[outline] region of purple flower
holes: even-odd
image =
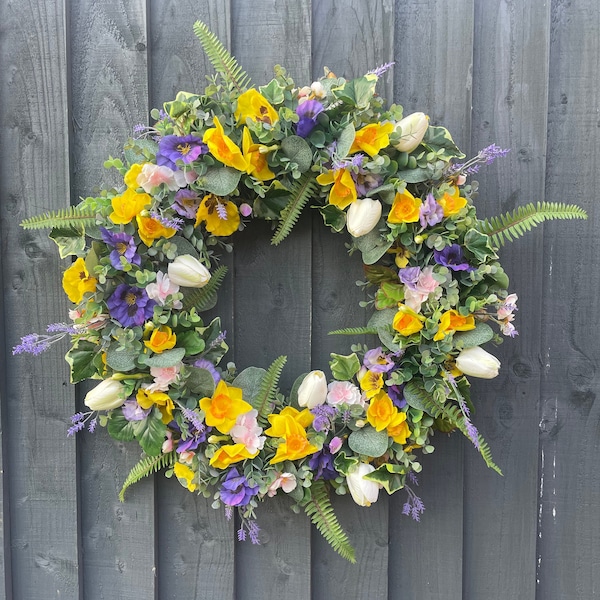
[[[392,401],[393,405],[400,410],[402,409],[407,405],[407,401],[404,399],[403,392],[404,385],[392,385],[387,387],[387,391],[388,395]]]
[[[113,233],[105,228],[100,228],[103,240],[109,247],[113,248],[110,254],[110,260],[113,267],[119,270],[123,270],[123,266],[119,257],[123,256],[129,264],[141,265],[141,258],[137,253],[137,248],[133,236],[123,232]]]
[[[120,284],[106,302],[108,307],[111,318],[115,319],[124,327],[128,327],[141,326],[146,320],[151,318],[153,314],[153,309],[156,304],[156,301],[150,299],[144,289],[124,284]]]
[[[378,187],[382,184],[383,180],[382,176],[371,173],[359,165],[357,172],[351,172],[351,175],[354,181],[357,193],[359,198],[367,197],[370,191]]]
[[[221,377],[219,373],[216,369],[214,365],[209,360],[205,359],[198,359],[194,364],[195,367],[204,369],[210,372],[213,378],[215,384],[218,384],[221,379]]]
[[[195,219],[201,200],[197,192],[186,188],[181,188],[175,195],[172,207],[179,215],[191,219]]]
[[[420,223],[422,227],[432,226],[441,222],[443,218],[443,207],[438,203],[436,201],[432,193],[428,193],[426,199],[420,209]]]
[[[400,282],[407,286],[410,289],[416,289],[417,282],[421,273],[420,267],[407,267],[399,270],[399,276]]]
[[[331,428],[337,414],[337,408],[333,406],[323,404],[313,407],[310,411],[315,417],[312,424],[313,429],[318,432],[328,432]]]
[[[151,412],[151,408],[147,409],[143,409],[137,402],[135,399],[130,399],[125,401],[125,403],[121,406],[123,415],[127,421],[140,421],[146,418]]]
[[[369,71],[368,71],[367,75],[372,74],[379,78],[380,77],[392,67],[395,63],[393,60],[392,62],[386,63]]]
[[[390,356],[384,353],[381,347],[377,347],[366,352],[363,360],[363,364],[369,371],[377,373],[387,373],[394,367],[394,363]]]
[[[237,468],[232,468],[228,473],[226,478],[223,482],[220,491],[221,500],[228,506],[244,506],[248,504],[253,496],[257,494],[259,490],[259,486],[251,486],[248,482],[245,476],[239,474]]]
[[[333,460],[333,456],[325,445],[322,450],[315,453],[309,458],[309,466],[311,470],[315,472],[314,478],[315,480],[320,479],[329,480],[334,479],[338,476],[338,472],[335,469]]]
[[[464,259],[462,248],[457,244],[453,244],[440,251],[434,248],[434,258],[436,263],[449,268],[454,271],[473,271],[474,269]]]
[[[199,137],[191,135],[183,136],[169,135],[162,138],[159,143],[159,149],[156,156],[156,165],[169,167],[173,170],[178,170],[179,168],[176,163],[177,160],[181,160],[186,164],[192,163],[199,156],[208,152],[208,148]]]
[[[305,102],[297,106],[296,111],[300,119],[296,127],[296,134],[305,139],[313,130],[317,123],[317,116],[324,110],[322,104],[316,100],[312,99]]]

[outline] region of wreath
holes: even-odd
[[[13,352],[38,354],[67,335],[72,343],[66,356],[73,384],[90,378],[102,381],[84,397],[85,410],[74,415],[68,434],[102,425],[116,441],[137,441],[144,453],[123,484],[121,501],[128,486],[157,471],[173,476],[188,490],[214,499],[213,508],[224,507],[229,519],[237,507],[240,521],[238,539],[260,542],[255,513],[259,501],[284,493],[304,509],[326,540],[344,557],[354,562],[354,552],[332,509],[329,493],[349,494],[362,507],[375,502],[382,487],[390,494],[403,489],[407,496],[403,512],[418,521],[425,508],[414,489],[422,455],[432,453],[435,433],[458,429],[471,441],[488,466],[500,473],[473,422],[468,377],[496,377],[501,363],[481,345],[517,335],[514,325],[517,298],[498,259],[497,248],[547,218],[586,218],[578,207],[552,203],[529,205],[497,218],[479,221],[473,202],[478,186],[466,178],[508,151],[492,144],[467,161],[445,128],[431,125],[423,112],[403,116],[401,105],[386,107],[374,89],[387,64],[349,82],[331,72],[309,86],[298,88],[283,68],[276,65],[272,81],[256,89],[233,57],[202,22],[193,27],[216,71],[203,95],[183,92],[152,114],[153,127],[138,126],[124,149],[124,159],[110,158],[104,166],[119,170],[122,186],[82,200],[77,206],[31,218],[21,224],[27,228],[49,227],[62,257],[77,257],[63,274],[62,285],[73,306],[69,322],[50,325],[47,333],[26,335]],[[331,354],[328,377],[322,369],[300,375],[287,396],[277,386],[286,358],[280,357],[267,369],[251,366],[237,373],[234,365],[220,366],[228,348],[219,317],[206,322],[202,313],[213,308],[227,268],[219,265],[219,250],[231,251],[231,239],[254,218],[274,222],[273,245],[287,237],[309,201],[332,231],[350,233],[350,251],[361,253],[371,316],[366,326],[334,331],[343,336],[375,335],[376,344],[354,344],[347,355]]]

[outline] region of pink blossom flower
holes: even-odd
[[[174,447],[172,436],[172,431],[168,430],[166,431],[167,439],[163,442],[161,452],[165,454],[173,451]]]
[[[179,463],[180,462],[188,464],[191,464],[195,455],[195,452],[191,451],[185,451],[178,454]]]
[[[162,184],[166,184],[169,190],[174,191],[178,190],[180,187],[175,180],[174,171],[167,167],[149,163],[144,164],[140,173],[137,178],[137,184],[144,189],[146,193],[150,193],[153,188],[161,185]]]
[[[243,444],[246,448],[248,452],[252,454],[256,453],[263,448],[266,438],[265,436],[261,436],[263,429],[257,425],[257,410],[254,409],[245,413],[239,415],[236,420],[236,424],[232,428],[229,433],[235,443]]]
[[[171,281],[168,276],[168,275],[158,270],[157,275],[156,283],[150,283],[145,287],[148,297],[156,301],[159,305],[164,306],[167,297],[176,293],[179,291],[179,286]],[[173,307],[177,309],[181,309],[182,305],[181,301],[177,300],[173,303]]]
[[[349,381],[333,381],[328,386],[328,391],[326,399],[327,403],[334,406],[342,404],[354,405],[355,404],[363,404],[361,393],[358,387]]]
[[[512,316],[512,313],[518,310],[516,304],[518,300],[517,294],[510,294],[501,304],[498,309],[497,318],[500,320],[506,319],[507,317]]]
[[[336,436],[330,441],[329,446],[329,450],[331,454],[336,454],[340,449],[342,447],[343,441],[340,437]]]
[[[185,171],[179,170],[175,171],[173,176],[175,182],[179,188],[183,188],[192,183],[199,177],[196,172],[192,170]]]
[[[177,380],[181,366],[181,363],[170,367],[150,367],[150,373],[154,378],[154,382],[146,387],[146,388],[150,393],[159,391],[163,392],[167,391],[170,385]]]
[[[288,473],[281,473],[273,483],[269,487],[267,491],[267,496],[271,497],[275,496],[279,488],[283,489],[284,493],[289,493],[295,489],[297,485],[297,483],[295,475]]]
[[[421,304],[428,298],[430,294],[439,290],[440,286],[439,282],[433,277],[433,266],[423,268],[413,289],[405,284],[405,304],[410,308],[416,312],[419,312],[421,308]]]

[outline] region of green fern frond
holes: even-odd
[[[144,478],[160,470],[173,466],[177,460],[177,455],[175,451],[157,456],[150,456],[142,459],[132,468],[125,481],[119,494],[120,501],[124,503],[124,495],[126,490],[132,485]]]
[[[587,213],[581,208],[575,205],[569,205],[562,203],[539,202],[535,204],[531,203],[525,206],[519,207],[512,212],[480,221],[478,225],[478,230],[490,236],[493,244],[497,246],[504,246],[505,240],[512,241],[546,220],[563,219],[587,219]]]
[[[187,293],[183,300],[183,310],[189,310],[194,306],[198,312],[211,308],[215,303],[217,291],[221,284],[228,270],[226,266],[221,265],[213,272],[209,281],[205,286]]]
[[[277,386],[284,366],[287,360],[287,356],[280,356],[275,360],[267,370],[261,381],[259,390],[252,402],[253,408],[257,410],[259,419],[265,420],[271,411],[271,405],[276,401]]]
[[[78,228],[88,226],[92,226],[96,224],[96,213],[89,210],[80,209],[72,206],[67,208],[51,211],[23,220],[19,225],[27,230],[50,228],[66,228],[73,227]]]
[[[304,207],[310,198],[316,193],[317,186],[315,179],[311,174],[303,174],[293,185],[290,193],[291,197],[290,201],[282,211],[278,227],[271,241],[271,245],[278,245],[288,236],[299,217]]]
[[[378,331],[376,328],[360,327],[353,328],[345,328],[332,331],[328,332],[328,335],[350,335],[354,336],[367,335],[378,335]]]
[[[236,60],[224,46],[215,34],[211,32],[206,24],[198,20],[193,26],[194,32],[199,39],[207,56],[214,68],[223,78],[226,83],[240,94],[246,91],[250,83],[250,78],[238,64]]]
[[[302,503],[304,510],[318,530],[322,534],[324,538],[340,556],[352,563],[356,563],[355,553],[354,549],[350,543],[346,534],[339,523],[332,507],[326,487],[322,479],[314,482],[311,488],[312,493],[310,500]]]

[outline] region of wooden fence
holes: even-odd
[[[1,219],[0,380],[2,439],[0,599],[222,599],[581,600],[600,597],[600,439],[598,391],[600,268],[594,238],[600,224],[597,198],[600,187],[600,6],[593,0],[25,0],[0,2]],[[32,359],[10,355],[20,336],[64,319],[69,305],[60,287],[61,264],[51,240],[17,226],[23,218],[73,203],[108,180],[101,163],[116,154],[136,123],[148,121],[149,108],[171,99],[178,90],[203,90],[210,68],[192,31],[194,19],[204,20],[231,49],[257,84],[270,80],[273,64],[282,63],[297,81],[310,83],[326,65],[341,76],[357,76],[385,62],[397,61],[379,89],[383,95],[448,127],[463,150],[473,152],[494,142],[513,151],[480,174],[479,214],[494,215],[531,201],[577,202],[590,213],[588,222],[553,223],[502,250],[502,261],[519,296],[518,337],[497,350],[504,364],[499,378],[474,387],[478,408],[475,419],[506,476],[487,470],[477,453],[457,436],[437,439],[435,454],[426,460],[419,490],[427,508],[420,525],[401,516],[402,492],[364,510],[345,497],[335,500],[336,508],[357,549],[358,563],[352,566],[333,554],[304,517],[292,514],[284,501],[266,504],[259,512],[263,545],[234,543],[235,526],[206,502],[160,476],[142,483],[120,504],[116,493],[139,451],[111,441],[105,431],[66,439],[69,416],[79,408],[83,391],[70,385],[61,350]],[[347,257],[342,242],[324,231],[319,217],[306,214],[292,236],[276,249],[269,247],[266,228],[256,224],[239,238],[220,306],[238,366],[267,364],[281,353],[289,356],[284,385],[312,366],[324,366],[331,351],[346,351],[345,342],[327,337],[328,330],[365,321],[353,281],[361,276],[359,261]]]

